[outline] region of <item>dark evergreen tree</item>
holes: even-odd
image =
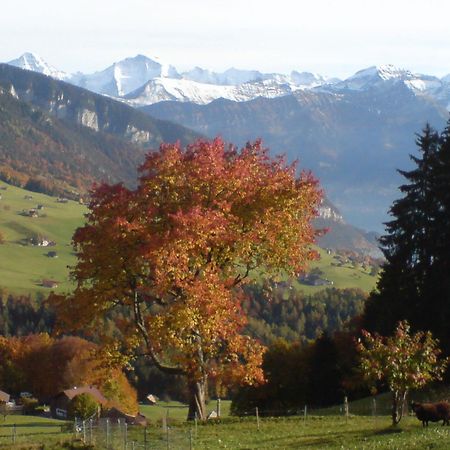
[[[385,334],[391,334],[397,322],[403,319],[409,320],[413,328],[432,331],[435,336],[439,338],[446,353],[450,353],[449,325],[450,313],[450,282],[449,278],[450,248],[450,137],[449,127],[441,136],[428,125],[416,141],[421,155],[411,157],[416,167],[409,171],[399,171],[408,182],[400,187],[403,197],[393,203],[390,212],[394,219],[386,224],[387,234],[381,238],[382,249],[386,258],[376,292],[372,293],[366,305],[363,323],[363,327]]]
[[[314,343],[312,354],[310,361],[310,368],[308,388],[308,404],[317,407],[337,404],[344,399],[344,391],[342,385],[342,375],[339,365],[339,356],[336,344],[328,335],[324,334]]]

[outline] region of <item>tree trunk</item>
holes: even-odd
[[[193,420],[196,418],[199,420],[206,420],[206,401],[207,383],[207,379],[208,378],[204,377],[200,380],[194,380],[189,382],[189,403],[188,420]]]
[[[393,391],[392,410],[392,425],[395,426],[398,424],[403,416],[405,401],[407,393],[407,391]]]
[[[399,420],[399,398],[398,391],[394,391],[393,393],[392,404],[392,425],[395,426],[398,424]]]

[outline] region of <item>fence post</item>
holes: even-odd
[[[196,440],[198,436],[197,419],[197,412],[194,413],[194,418],[195,434],[195,435]]]
[[[193,450],[193,438],[192,427],[191,429],[190,427],[189,434],[190,450]]]
[[[128,449],[127,448],[127,424],[125,420],[124,427],[124,450]]]
[[[255,410],[256,414],[256,419],[258,432],[260,430],[259,415],[259,411],[257,406]]]
[[[16,424],[13,424],[12,437],[12,443],[15,444],[16,442],[16,436],[17,432],[16,428]]]
[[[306,424],[307,412],[307,406],[305,403],[303,416],[304,420],[304,425]]]
[[[144,450],[147,450],[147,426],[145,426],[144,431]]]
[[[372,415],[375,416],[376,416],[377,412],[376,398],[374,397],[373,396],[372,403]]]
[[[167,434],[166,432],[167,438],[167,450],[170,450],[169,432],[169,428],[170,429],[168,425],[167,427]]]
[[[106,422],[106,448],[109,449],[110,443],[110,433],[109,420],[107,417]]]
[[[217,417],[220,418],[221,416],[221,399],[219,398],[217,398]]]
[[[83,438],[83,444],[86,444],[86,422],[84,419],[82,422]]]
[[[344,400],[344,412],[346,420],[346,422],[348,422],[349,408],[347,395],[346,397],[345,395]]]
[[[89,442],[91,446],[93,443],[93,427],[92,423],[93,423],[92,417],[89,421],[90,435],[90,442]]]

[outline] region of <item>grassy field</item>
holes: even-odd
[[[51,289],[40,286],[44,278],[59,282],[56,291],[67,291],[71,286],[68,277],[67,265],[73,265],[75,261],[70,243],[72,235],[75,229],[82,224],[86,208],[76,202],[58,203],[56,198],[36,193],[31,193],[22,189],[7,185],[0,181],[0,188],[7,186],[7,190],[0,190],[1,197],[0,204],[0,231],[4,236],[6,242],[0,246],[0,286],[13,293],[34,293],[40,291],[46,293]],[[27,245],[25,241],[35,234],[56,242],[56,246],[46,247]],[[22,211],[27,211],[38,206],[42,205],[43,209],[38,211],[40,217],[28,217],[21,214]],[[53,258],[46,256],[49,251],[57,252],[57,257]],[[25,199],[29,194],[32,199]]]
[[[374,289],[378,278],[377,276],[370,275],[370,270],[365,269],[358,265],[354,265],[349,263],[341,266],[336,264],[336,259],[334,254],[329,254],[323,249],[317,248],[320,255],[320,259],[311,263],[309,267],[320,269],[324,274],[324,278],[333,281],[333,287],[340,288],[359,288],[366,292],[369,292]],[[308,286],[294,281],[294,288],[302,291],[308,294],[312,294],[324,289],[324,286]]]
[[[347,419],[341,416],[308,416],[306,420],[302,417],[274,418],[263,418],[257,422],[255,417],[241,418],[230,418],[196,425],[188,424],[171,425],[169,430],[163,430],[161,426],[150,426],[146,431],[141,427],[127,430],[127,448],[143,448],[146,440],[148,449],[165,449],[179,450],[192,448],[196,450],[229,449],[297,449],[301,448],[316,449],[445,449],[450,448],[450,427],[443,427],[439,424],[433,424],[424,429],[416,418],[407,417],[395,428],[391,427],[389,417],[385,416],[377,417],[351,416]],[[0,448],[21,449],[44,449],[83,448],[99,449],[105,448],[104,437],[94,431],[92,435],[95,446],[82,445],[82,432],[75,436],[67,431],[61,432],[61,422],[26,416],[10,416],[4,422],[0,420]],[[123,434],[111,430],[110,439],[110,448],[119,449],[125,448]],[[16,445],[12,441],[12,423],[17,423]],[[87,432],[88,443],[91,438]]]
[[[75,261],[70,243],[73,233],[77,227],[83,224],[83,218],[86,208],[76,202],[58,203],[56,198],[23,190],[0,181],[0,230],[6,242],[0,246],[0,286],[14,293],[31,293],[42,292],[47,293],[52,289],[41,287],[43,278],[58,281],[57,292],[63,292],[71,289],[67,266],[73,265]],[[370,275],[367,270],[349,264],[338,266],[334,257],[319,249],[321,259],[312,263],[310,267],[317,267],[323,271],[324,277],[333,282],[333,286],[339,288],[356,287],[368,292],[375,286],[376,277]],[[39,235],[57,243],[55,247],[44,247],[28,245],[24,241],[34,235]],[[309,286],[295,282],[292,288],[309,294],[318,292],[327,286]],[[43,209],[38,211],[39,217],[29,217],[22,215],[22,211],[27,211],[42,204]],[[58,258],[51,258],[46,255],[50,251],[56,251]],[[1,190],[4,186],[7,190]],[[32,196],[31,200],[26,198]]]

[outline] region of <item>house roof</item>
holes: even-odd
[[[0,390],[0,401],[3,402],[8,402],[10,399],[10,395],[5,392]]]
[[[70,389],[65,390],[61,392],[58,396],[60,395],[64,395],[71,400],[75,397],[82,394],[88,394],[95,398],[97,402],[103,405],[107,404],[108,401],[103,395],[96,387],[92,386],[85,386],[81,387],[77,387]]]

